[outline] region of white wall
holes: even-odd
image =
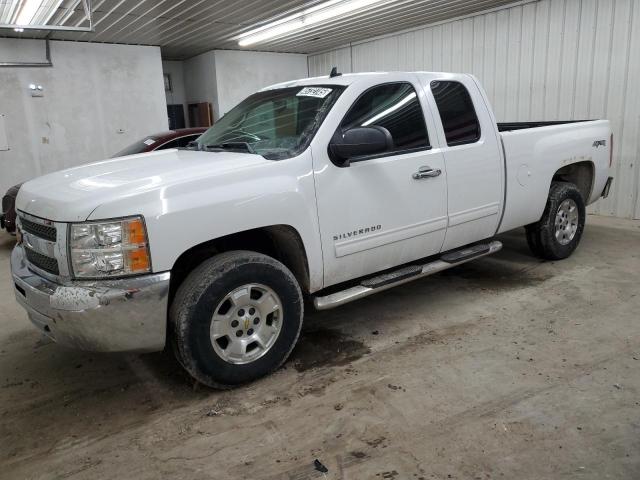
[[[217,99],[215,54],[214,51],[209,51],[195,57],[193,57],[183,62],[184,68],[185,95],[187,103],[209,102],[212,106],[214,120],[219,118]],[[186,112],[187,117],[189,112]]]
[[[285,81],[308,77],[307,55],[226,50],[224,51],[215,51],[216,71],[218,98],[218,109],[221,117],[238,103],[251,94],[266,86]]]
[[[218,119],[246,97],[264,87],[272,84],[294,79],[308,77],[307,60],[307,55],[261,52],[235,51],[218,50],[208,52],[184,61],[185,96],[188,103],[197,102],[211,102],[214,112],[214,119]]]
[[[160,52],[158,47],[133,46],[53,41],[50,45],[53,67],[35,68],[0,67],[0,114],[5,114],[7,133],[11,151],[0,151],[0,194],[12,185],[49,172],[109,157],[122,148],[150,133],[164,130],[168,128]],[[13,40],[0,38],[0,61],[6,61],[1,57],[3,49],[10,49],[15,60],[32,60],[35,41],[44,52],[44,41]],[[44,86],[44,97],[34,99],[27,89],[30,82]],[[23,48],[25,55],[19,55]]]
[[[162,61],[163,74],[169,74],[171,79],[172,87],[172,91],[165,91],[166,101],[167,105],[172,104],[186,104],[185,90],[184,71],[183,61]]]
[[[46,63],[46,50],[45,45],[42,41],[34,40],[25,40],[14,38],[4,38],[0,43],[0,62],[19,62]]]
[[[640,2],[632,0],[543,0],[537,2],[521,4],[491,12],[358,43],[352,46],[309,57],[310,75],[326,75],[332,66],[337,65],[342,71],[407,70],[449,71],[472,73],[482,81],[492,102],[499,121],[513,121],[600,118],[611,119],[615,137],[613,174],[616,178],[609,198],[598,202],[594,212],[630,218],[640,218],[640,165],[640,33]]]

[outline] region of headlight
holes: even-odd
[[[146,228],[142,217],[137,216],[115,220],[72,224],[70,229],[69,246],[72,270],[75,278],[94,278],[114,276],[124,276],[151,272],[151,264],[148,246]]]

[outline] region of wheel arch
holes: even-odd
[[[593,190],[595,177],[595,164],[591,161],[587,160],[566,165],[558,169],[554,174],[552,178],[551,183],[560,181],[574,184],[580,192],[584,200],[585,204],[588,204]]]
[[[289,225],[280,224],[251,229],[219,237],[193,246],[184,252],[177,258],[172,267],[169,294],[169,306],[171,303],[177,290],[184,280],[193,269],[207,259],[218,253],[235,250],[250,250],[272,257],[284,264],[293,274],[298,282],[302,291],[306,293],[310,292],[310,277],[308,259],[305,247],[299,232],[293,227]]]

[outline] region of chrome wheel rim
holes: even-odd
[[[270,287],[260,284],[248,284],[237,288],[227,294],[214,310],[210,328],[210,336],[212,345],[216,353],[227,362],[233,364],[244,364],[252,362],[262,357],[273,347],[281,331],[283,314],[281,301],[279,297]]]
[[[565,199],[560,205],[557,211],[555,221],[555,239],[562,245],[567,245],[572,241],[576,234],[578,228],[579,218],[579,214],[577,205],[575,201],[571,199]]]

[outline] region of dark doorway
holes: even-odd
[[[185,122],[184,108],[182,104],[174,104],[172,105],[167,105],[168,118],[169,122],[169,129],[172,130],[181,129],[186,127]]]

